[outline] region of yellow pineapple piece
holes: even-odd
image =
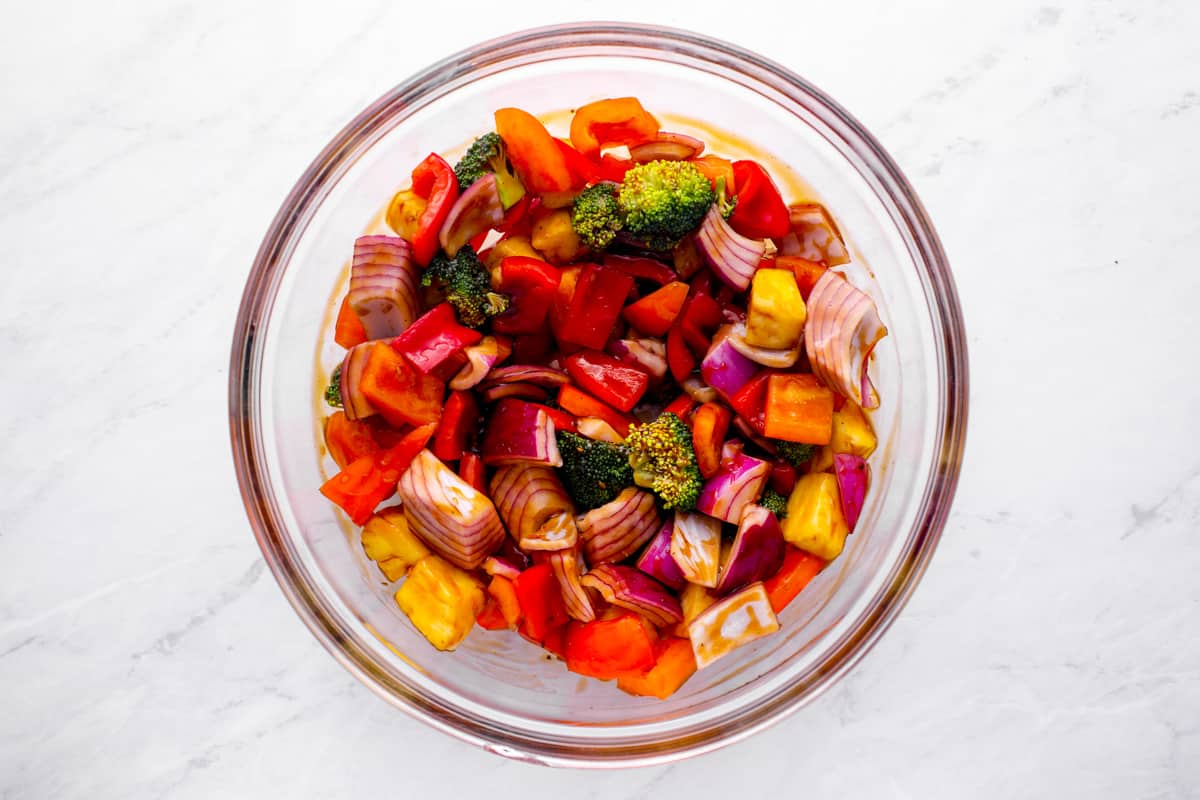
[[[559,209],[539,219],[533,226],[531,240],[532,246],[543,254],[546,260],[555,264],[565,264],[574,260],[582,249],[581,241],[571,223],[571,212],[567,209]]]
[[[396,602],[420,632],[439,650],[453,650],[470,631],[485,603],[485,590],[481,581],[436,555],[428,555],[417,562],[395,595]]]
[[[869,419],[859,406],[852,401],[846,400],[842,409],[834,412],[832,434],[830,444],[819,449],[809,465],[809,472],[824,472],[833,468],[833,455],[837,453],[856,455],[867,459],[877,447],[877,438]]]
[[[392,507],[381,511],[369,520],[362,530],[362,544],[367,556],[376,562],[389,580],[395,581],[406,573],[409,568],[431,552],[409,528],[407,521],[401,509]]]
[[[811,473],[801,477],[790,495],[787,506],[787,516],[782,522],[783,535],[788,542],[801,549],[827,560],[832,560],[841,553],[849,531],[841,509],[839,493],[835,476],[829,473]]]
[[[747,311],[745,341],[752,346],[790,351],[798,345],[807,317],[806,308],[792,271],[781,269],[761,269],[756,271],[752,280]]]
[[[409,189],[397,193],[390,202],[386,214],[387,223],[397,235],[411,241],[419,229],[420,218],[427,206],[427,201]]]

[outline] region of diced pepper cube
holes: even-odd
[[[415,564],[431,552],[409,528],[406,518],[400,508],[392,507],[375,514],[362,529],[362,544],[367,556],[377,562],[389,580],[396,580],[401,577]]]
[[[427,555],[413,566],[408,577],[395,594],[396,602],[420,632],[439,650],[453,650],[474,627],[476,616],[483,610],[486,599],[483,584],[469,573],[454,566],[436,555]]]
[[[841,553],[849,530],[843,515],[835,476],[829,473],[813,473],[800,477],[788,501],[787,516],[782,523],[784,538],[793,545],[827,561],[832,560]]]
[[[829,443],[832,435],[833,409],[833,392],[822,384],[815,376],[807,374],[772,374],[768,380],[765,409],[764,432],[767,437],[800,443],[824,445]]]
[[[792,271],[783,269],[761,269],[756,271],[752,280],[747,311],[745,340],[748,344],[759,347],[784,350],[793,349],[799,340],[807,317],[806,308]]]

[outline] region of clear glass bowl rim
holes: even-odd
[[[235,470],[249,521],[268,566],[297,614],[333,657],[374,692],[402,711],[459,739],[507,757],[555,766],[620,767],[664,763],[710,751],[740,740],[800,709],[852,668],[890,626],[911,595],[929,563],[947,519],[958,479],[965,442],[969,391],[966,341],[960,306],[947,259],[928,215],[898,166],[869,132],[834,100],[785,67],[739,47],[694,32],[626,23],[596,22],[537,27],[485,42],[443,59],[401,83],[360,113],[317,156],[286,198],[264,238],[248,276],[233,335],[229,387],[230,430]],[[289,539],[267,471],[260,412],[260,385],[263,351],[260,329],[268,318],[287,260],[330,188],[374,142],[388,122],[437,100],[452,84],[481,71],[593,54],[604,48],[621,49],[621,54],[711,68],[761,93],[777,93],[821,120],[847,157],[893,210],[919,268],[935,332],[940,393],[934,454],[940,465],[926,484],[916,522],[906,538],[905,555],[848,636],[810,679],[709,729],[627,749],[614,741],[601,748],[552,744],[463,715],[434,697],[417,695],[383,682],[381,673],[303,573],[295,568]]]

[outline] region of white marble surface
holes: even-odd
[[[0,436],[0,790],[2,798],[430,796],[481,790],[498,797],[1188,797],[1200,792],[1200,362],[1194,343],[1200,243],[1200,6],[1190,0],[1058,0],[874,2],[737,4],[733,15],[678,2],[539,3],[409,9],[409,4],[140,2],[8,4],[0,34],[0,356],[11,389]],[[435,734],[374,698],[322,651],[288,607],[257,552],[235,490],[225,415],[228,340],[247,268],[272,214],[310,157],[362,105],[437,56],[510,28],[608,15],[721,34],[789,65],[832,93],[876,132],[906,170],[934,217],[955,267],[970,335],[973,399],[967,463],[951,523],[922,587],[889,634],[852,675],[802,713],[749,742],[668,768],[584,774],[512,764]]]

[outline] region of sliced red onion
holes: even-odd
[[[592,565],[621,561],[630,556],[655,534],[662,522],[659,516],[653,495],[630,486],[624,490],[613,500],[577,518],[579,534],[587,561]]]
[[[727,402],[743,387],[759,373],[760,366],[739,352],[728,340],[729,327],[722,327],[714,336],[713,341],[701,364],[701,375],[705,382],[715,390]]]
[[[695,617],[688,626],[688,632],[693,648],[698,668],[706,667],[738,647],[777,631],[780,627],[763,584],[754,583],[710,606]]]
[[[861,456],[840,453],[833,456],[835,477],[838,485],[841,508],[848,528],[852,531],[861,514],[870,478],[869,466]]]
[[[654,140],[628,147],[630,155],[634,162],[641,163],[658,160],[680,161],[699,156],[704,151],[704,144],[701,140],[682,134],[660,131]]]
[[[749,360],[766,367],[778,369],[785,369],[794,365],[799,358],[801,350],[801,342],[797,341],[796,347],[787,350],[766,348],[749,344],[746,340],[746,323],[740,320],[730,326],[726,340],[737,352]]]
[[[464,481],[428,450],[423,448],[401,477],[397,488],[409,526],[429,547],[452,563],[464,569],[476,569],[505,539],[504,527],[491,500]]]
[[[363,325],[368,340],[389,338],[399,334],[419,316],[420,309],[418,283],[419,270],[413,261],[409,243],[400,237],[376,235],[359,237],[355,242],[348,296],[348,303]]]
[[[608,352],[623,363],[641,370],[656,380],[661,380],[666,376],[668,369],[665,344],[662,340],[647,338],[613,340],[608,346]]]
[[[750,583],[768,579],[780,569],[785,553],[785,541],[776,515],[760,505],[753,504],[746,507],[742,514],[737,533],[729,552],[722,566],[715,592],[719,597],[737,590]]]
[[[556,551],[549,554],[547,560],[558,582],[567,612],[573,619],[586,623],[594,620],[596,616],[592,598],[581,579],[584,566],[578,552],[578,548],[573,546],[567,549]]]
[[[373,342],[365,342],[354,346],[347,353],[342,363],[342,370],[340,382],[341,396],[346,417],[351,420],[357,420],[376,414],[376,410],[362,393],[359,387],[363,371],[373,348]]]
[[[515,464],[500,467],[492,477],[489,488],[491,496],[506,527],[523,551],[558,550],[574,547],[577,537],[574,508],[554,470],[548,467]]]
[[[452,257],[466,244],[478,234],[496,227],[503,221],[505,212],[497,186],[496,174],[489,172],[480,177],[458,196],[439,232],[439,241],[446,254]]]
[[[496,466],[508,464],[541,465],[557,467],[563,464],[555,439],[553,423],[542,408],[511,398],[506,398],[496,405],[491,415],[481,449],[481,456],[485,465]]]
[[[473,388],[481,382],[501,359],[501,349],[498,340],[492,336],[486,336],[478,343],[464,349],[468,362],[449,383],[450,389],[463,390]]]
[[[661,585],[643,572],[632,567],[613,564],[602,564],[593,568],[581,578],[582,585],[597,590],[605,600],[613,605],[640,613],[656,627],[665,627],[683,621],[682,609],[678,600]]]
[[[781,241],[780,254],[787,256],[797,256],[812,261],[823,263],[830,267],[848,263],[850,259],[846,248],[834,223],[825,208],[819,204],[798,204],[789,207],[789,220],[792,232]]]
[[[666,520],[636,562],[637,568],[669,587],[676,590],[682,589],[686,582],[685,576],[671,555],[670,548],[674,525],[673,520]]]
[[[695,235],[696,244],[718,278],[736,291],[744,291],[749,287],[752,277],[765,253],[764,241],[751,239],[740,235],[727,223],[714,202]]]
[[[531,384],[549,389],[554,389],[569,382],[569,377],[564,371],[544,366],[515,364],[493,370],[480,385],[482,389],[508,383],[522,383]]]
[[[513,563],[499,556],[488,556],[483,562],[482,567],[486,574],[493,576],[497,576],[504,577],[510,580],[516,580],[520,575],[522,570]]]
[[[761,495],[771,472],[771,466],[768,462],[749,456],[727,443],[722,453],[722,461],[718,472],[702,486],[697,503],[697,510],[729,523],[737,524],[746,506],[756,501]]]
[[[718,394],[716,390],[710,386],[706,384],[702,378],[694,375],[689,375],[679,386],[690,398],[698,403],[712,402],[718,399]]]
[[[716,585],[720,563],[721,521],[702,513],[676,511],[669,553],[688,582],[711,588]]]
[[[740,416],[735,416],[733,422],[734,426],[741,435],[761,449],[772,456],[778,456],[778,448],[772,441],[760,435],[753,427],[750,423]]]
[[[576,431],[581,435],[589,439],[617,444],[625,442],[625,438],[606,421],[597,417],[583,417],[576,420]]]
[[[855,287],[840,274],[828,269],[814,286],[807,303],[808,314],[804,337],[808,357],[814,373],[821,381],[866,409],[879,407],[879,397],[868,376],[869,357],[876,344],[888,334],[880,319],[875,304],[868,295]]]
[[[481,392],[481,398],[485,404],[492,403],[504,398],[511,397],[541,402],[547,399],[548,394],[545,389],[526,383],[507,383],[503,384],[490,386]]]

